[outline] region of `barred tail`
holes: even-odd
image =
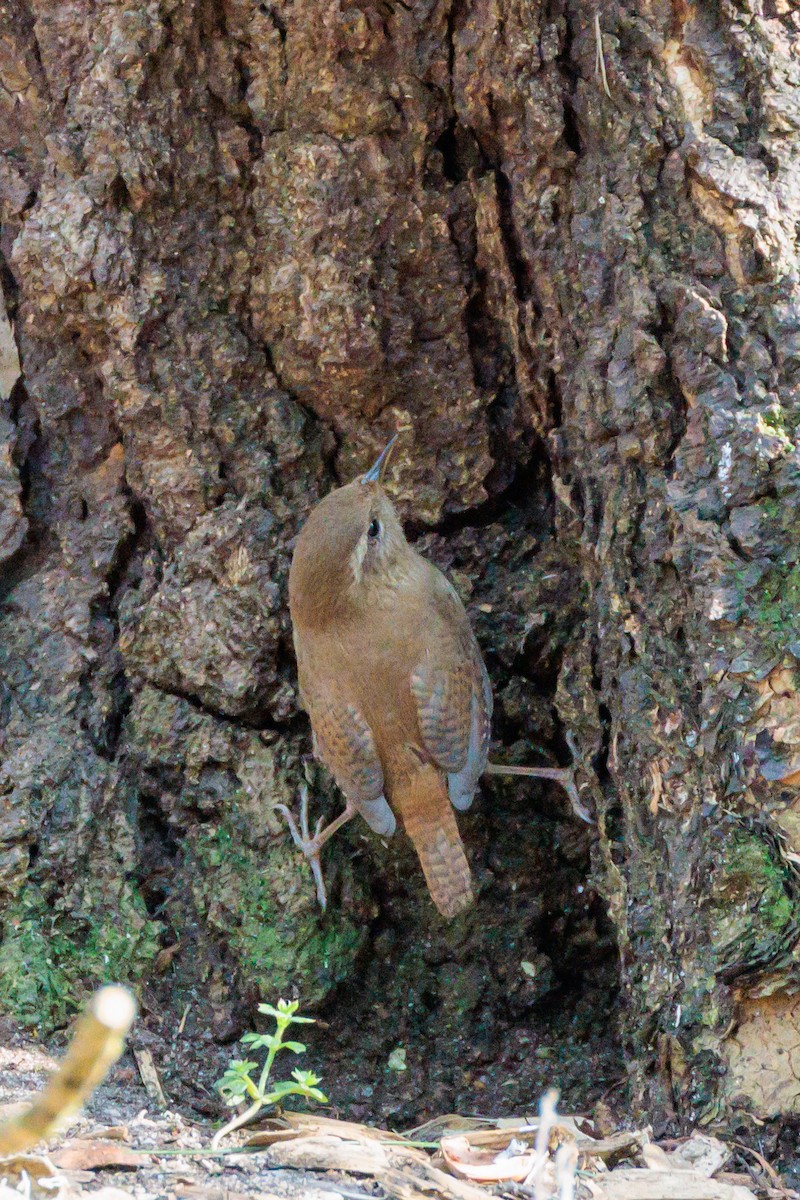
[[[403,819],[405,828],[417,851],[431,897],[439,912],[447,919],[451,919],[469,907],[473,901],[470,869],[465,855],[456,820],[448,795],[445,779],[433,766],[426,766],[417,772],[397,790],[396,805]]]

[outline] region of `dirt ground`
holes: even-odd
[[[538,1197],[539,1185],[502,1182],[486,1188],[441,1172],[442,1160],[396,1142],[374,1140],[363,1126],[324,1124],[305,1134],[289,1116],[290,1129],[259,1145],[236,1144],[251,1133],[235,1134],[221,1151],[211,1151],[212,1123],[198,1118],[188,1107],[160,1105],[143,1085],[140,1053],[126,1055],[80,1116],[46,1146],[47,1159],[24,1159],[31,1170],[57,1171],[59,1196],[72,1200],[83,1195],[99,1200],[241,1200],[245,1197],[318,1200],[366,1200],[388,1196],[416,1200],[431,1193],[456,1200],[478,1200],[482,1196]],[[551,1198],[559,1188],[557,1142],[565,1135],[577,1139],[573,1168],[581,1166],[574,1180],[580,1200],[636,1200],[797,1200],[797,1194],[760,1152],[729,1139],[724,1143],[700,1130],[678,1141],[654,1139],[649,1127],[625,1133],[606,1104],[595,1107],[594,1120],[573,1115],[556,1117],[547,1183],[540,1193]],[[56,1062],[44,1048],[27,1041],[5,1023],[0,1032],[0,1122],[39,1089]],[[55,1195],[53,1183],[13,1179],[21,1163],[0,1163],[0,1193],[3,1197]],[[429,1150],[439,1135],[430,1127],[413,1135]],[[480,1134],[474,1121],[472,1139],[514,1137],[500,1128]],[[536,1119],[534,1112],[518,1111],[523,1126]],[[337,1116],[336,1105],[327,1114]]]
[[[141,1166],[121,1168],[112,1164],[100,1170],[61,1167],[58,1156],[59,1138],[50,1143],[53,1159],[66,1178],[71,1193],[102,1190],[105,1200],[113,1200],[117,1188],[121,1195],[144,1197],[158,1196],[170,1200],[180,1197],[231,1198],[245,1192],[263,1197],[324,1197],[348,1195],[328,1182],[316,1184],[299,1171],[260,1169],[255,1157],[201,1157],[190,1152],[208,1148],[212,1130],[174,1111],[159,1112],[152,1104],[133,1066],[125,1062],[113,1072],[110,1081],[98,1090],[83,1114],[68,1127],[70,1146],[96,1145],[94,1134],[113,1149],[155,1150],[153,1158],[142,1157]],[[41,1086],[46,1073],[54,1067],[54,1060],[43,1050],[21,1044],[0,1049],[0,1113],[10,1104],[30,1098],[31,1092]],[[118,1136],[108,1138],[109,1130]],[[179,1149],[190,1153],[177,1155]]]

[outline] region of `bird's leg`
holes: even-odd
[[[486,770],[487,774],[533,777],[551,780],[559,783],[567,793],[574,813],[582,820],[589,824],[593,824],[593,819],[581,801],[575,781],[574,768],[514,766],[508,766],[501,764],[487,763]],[[570,749],[574,751],[572,740],[568,739]]]
[[[300,825],[299,829],[294,817],[286,805],[280,804],[275,806],[285,817],[293,840],[309,861],[315,882],[317,898],[322,910],[326,910],[327,898],[320,862],[320,852],[325,843],[345,824],[356,814],[356,807],[348,800],[344,811],[324,828],[322,824],[323,818],[318,819],[313,838],[310,834],[308,819],[308,806],[309,798],[308,789],[305,784],[300,784]]]

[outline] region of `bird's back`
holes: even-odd
[[[474,640],[464,608],[444,576],[434,565],[415,555],[418,569],[417,587],[396,595],[396,602],[375,613],[371,642],[376,655],[366,669],[356,664],[364,706],[375,735],[384,771],[387,797],[415,846],[432,899],[443,916],[450,919],[472,903],[471,877],[450,796],[446,766],[436,760],[436,733],[446,741],[471,725],[471,696],[482,688],[480,656],[474,663]],[[452,688],[452,710],[440,715],[440,729],[431,731],[413,684],[429,665],[438,679],[431,689],[447,690],[447,682],[457,675],[466,685],[462,688]]]
[[[324,631],[295,630],[301,690],[319,739],[320,710],[315,715],[313,696],[335,691],[341,705],[360,715],[372,737],[382,773],[383,792],[415,845],[431,895],[439,911],[448,919],[469,906],[472,900],[470,873],[448,791],[448,774],[467,766],[476,703],[485,710],[486,693],[482,664],[463,606],[440,571],[415,553],[412,577],[399,587],[381,590],[368,611]],[[324,759],[338,780],[345,779],[353,764],[331,761],[336,754],[353,755],[353,735],[328,746]],[[485,762],[485,753],[465,786],[470,800]]]

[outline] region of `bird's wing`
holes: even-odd
[[[488,757],[492,707],[491,687],[481,655],[463,606],[452,586],[438,570],[431,568],[431,594],[434,610],[425,652],[411,675],[411,689],[416,702],[420,727],[425,748],[435,762],[449,777],[450,798],[456,808],[468,808]]]
[[[395,818],[384,796],[384,782],[382,768],[371,729],[355,705],[346,701],[338,692],[335,682],[314,677],[310,681],[299,660],[302,702],[311,720],[315,756],[327,766],[347,799],[353,803],[375,832],[387,836],[395,831]]]

